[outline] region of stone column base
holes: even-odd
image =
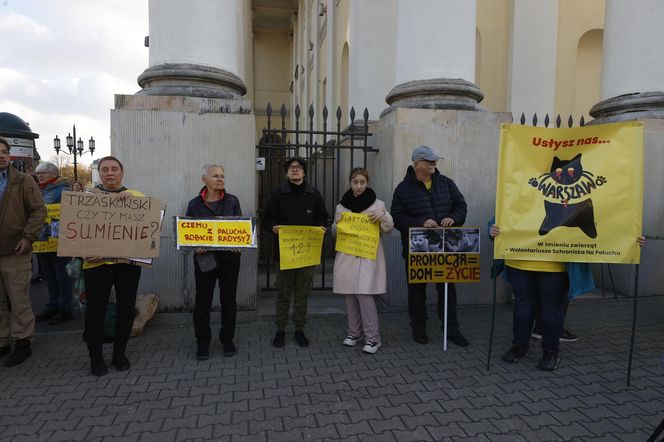
[[[386,101],[391,107],[381,113],[381,117],[396,108],[446,109],[477,111],[486,110],[478,104],[485,96],[474,83],[461,79],[436,78],[427,80],[417,80],[398,85],[391,90],[386,97]]]
[[[598,124],[639,119],[664,119],[664,92],[658,91],[656,92],[646,92],[621,95],[604,100],[596,104],[590,109],[589,114],[596,119],[588,124]]]
[[[149,67],[138,78],[138,84],[144,89],[136,94],[139,95],[180,96],[215,98],[235,98],[245,95],[246,87],[241,78],[234,74],[225,70],[209,66],[184,63],[169,63]]]

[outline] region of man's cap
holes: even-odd
[[[306,176],[307,170],[307,165],[306,161],[303,157],[297,156],[294,156],[287,158],[284,163],[284,170],[287,171],[291,163],[295,161],[298,161],[302,167],[305,174]]]
[[[431,150],[428,146],[422,145],[415,148],[412,153],[412,161],[414,162],[418,160],[436,161],[442,158]]]

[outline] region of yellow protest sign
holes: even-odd
[[[311,226],[281,226],[280,224],[278,237],[279,241],[280,265],[281,270],[293,269],[318,265],[320,262],[324,232],[321,227]]]
[[[643,165],[643,125],[635,121],[568,129],[559,129],[510,125],[502,125],[496,197],[496,223],[502,231],[495,241],[494,257],[504,259],[575,262],[638,263],[641,254],[635,239],[642,233]]]
[[[435,283],[454,282],[471,283],[480,282],[480,230],[476,228],[410,228],[409,232],[408,283]]]
[[[33,252],[38,253],[57,252],[59,222],[60,220],[60,204],[58,203],[46,205],[47,211],[47,215],[43,226],[37,241],[33,242]]]
[[[254,218],[231,218],[213,217],[201,219],[186,217],[175,217],[176,243],[176,249],[191,247],[196,248],[211,248],[218,249],[229,248],[233,249],[242,248],[257,248]]]
[[[379,223],[372,223],[368,215],[350,212],[343,212],[341,220],[337,224],[337,237],[335,250],[339,252],[372,260],[376,260],[377,251],[380,238]]]

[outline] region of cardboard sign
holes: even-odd
[[[480,282],[480,230],[476,228],[453,228],[409,228],[408,279],[408,283],[440,283],[449,282],[472,283]]]
[[[159,256],[161,222],[165,205],[157,198],[132,196],[125,198],[113,193],[83,192],[63,192],[61,202],[61,216],[59,229],[58,256],[122,258],[153,258]]]
[[[318,265],[320,264],[324,232],[321,227],[313,226],[281,226],[280,224],[278,237],[279,241],[280,265],[281,270],[293,269]]]
[[[44,253],[55,252],[57,251],[58,237],[58,230],[60,215],[60,203],[46,204],[47,211],[47,215],[43,226],[37,241],[33,242],[32,247],[34,253]]]
[[[205,219],[186,217],[174,217],[175,237],[177,241],[176,246],[178,250],[182,248],[235,249],[242,248],[257,248],[254,218],[246,217],[210,217]]]
[[[640,248],[635,241],[642,231],[643,173],[643,123],[633,121],[565,129],[502,125],[496,196],[496,222],[501,232],[495,241],[494,257],[502,259],[569,262],[640,263]]]
[[[337,237],[335,250],[339,252],[372,260],[376,260],[377,251],[380,238],[379,222],[372,223],[368,215],[350,212],[343,212],[341,220],[337,224]]]

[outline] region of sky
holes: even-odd
[[[132,95],[140,89],[135,79],[148,67],[148,49],[144,45],[144,37],[148,35],[148,0],[0,0],[0,111],[15,114],[28,123],[33,131],[40,135],[35,144],[42,159],[47,160],[54,156],[53,139],[57,133],[65,147],[64,139],[76,124],[77,137],[84,139],[86,150],[91,136],[96,140],[95,157],[85,154],[81,159],[85,164],[110,153],[110,111],[114,105],[114,94]]]

